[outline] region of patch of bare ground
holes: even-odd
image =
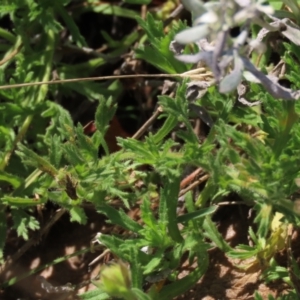
[[[245,271],[239,267],[247,264],[246,260],[242,262],[228,258],[220,249],[214,248],[209,251],[210,263],[206,273],[191,290],[175,299],[180,300],[200,300],[253,299],[255,290],[262,295],[263,299],[267,299],[269,294],[273,295],[275,298],[284,293],[288,290],[288,286],[281,281],[265,284],[261,277],[261,270],[252,268]],[[115,226],[106,224],[104,217],[93,210],[88,210],[88,224],[84,226],[69,222],[69,215],[65,214],[53,227],[40,243],[25,253],[13,267],[6,272],[4,280],[8,277],[18,276],[55,259],[90,246],[90,242],[97,232],[110,233],[117,233],[119,229]],[[102,251],[98,251],[94,253],[86,253],[45,269],[39,274],[46,278],[48,282],[54,286],[64,286],[68,283],[76,285],[95,277],[98,273],[102,264],[113,259],[111,254],[107,255],[89,269],[89,265]],[[242,206],[231,206],[220,208],[213,218],[218,225],[218,229],[229,244],[234,247],[239,244],[249,244],[248,235],[248,228],[254,224],[248,207]],[[91,283],[73,293],[47,293],[41,286],[36,274],[24,279],[0,293],[0,300],[13,300],[17,299],[28,300],[64,300],[77,299],[76,293],[82,293],[95,288]],[[188,261],[184,261],[178,278],[186,277],[197,265],[189,265]],[[16,243],[12,236],[6,254],[13,253],[21,246],[20,239],[16,239]],[[294,256],[299,258],[300,242],[296,234],[293,242]],[[278,255],[278,261],[281,265],[286,266],[286,253],[284,251]]]
[[[72,223],[69,221],[70,217],[67,213],[52,227],[50,231],[39,244],[33,247],[22,256],[4,275],[1,281],[3,281],[14,276],[19,276],[35,268],[51,262],[59,257],[71,254],[79,250],[89,247],[92,239],[99,231],[106,232],[108,228],[104,221],[104,216],[97,213],[95,211],[87,210],[88,218],[88,224],[84,226],[77,223]],[[89,269],[89,263],[102,253],[100,251],[93,253],[88,252],[47,268],[37,274],[28,277],[18,282],[11,287],[4,290],[0,295],[0,300],[14,300],[18,299],[27,300],[38,300],[36,299],[50,300],[77,299],[75,295],[78,291],[71,293],[49,293],[42,287],[37,275],[45,277],[49,283],[55,287],[60,286],[64,286],[69,283],[76,285],[95,277],[99,271],[100,264],[96,264]],[[21,245],[19,238],[15,244],[12,237],[7,248],[7,254],[13,254]],[[91,283],[79,291],[80,293],[95,288]]]
[[[205,274],[199,281],[195,287],[183,295],[175,299],[206,300],[241,299],[254,299],[254,292],[258,291],[264,299],[267,299],[269,294],[273,295],[275,298],[287,289],[287,285],[281,282],[277,282],[267,285],[260,278],[260,271],[258,271],[251,273],[244,272],[236,267],[234,262],[218,249],[214,249],[210,254],[210,265],[208,270]],[[184,272],[184,276],[190,271],[186,270]]]
[[[288,287],[283,281],[277,281],[270,284],[265,284],[261,277],[261,270],[251,268],[246,271],[241,268],[241,265],[246,265],[251,262],[243,261],[243,262],[229,258],[218,248],[214,248],[209,252],[210,261],[208,270],[205,274],[192,289],[183,295],[176,298],[178,300],[245,300],[254,299],[254,294],[256,290],[266,300],[270,294],[276,298],[287,291]],[[218,220],[219,229],[225,239],[231,246],[235,246],[239,244],[249,244],[247,233],[249,225],[253,225],[251,216],[249,216],[249,209],[245,206],[231,206],[223,209],[219,212],[220,216],[217,216]],[[185,262],[179,277],[185,277],[196,265],[190,266]],[[282,263],[285,265],[286,255],[280,256],[283,258]]]

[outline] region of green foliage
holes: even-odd
[[[147,14],[146,20],[139,19],[140,26],[144,29],[147,34],[147,37],[150,43],[149,45],[142,45],[136,51],[137,58],[143,59],[153,65],[157,68],[167,73],[174,74],[178,73],[182,73],[190,69],[184,64],[175,59],[174,55],[169,48],[170,44],[174,38],[176,32],[177,32],[187,27],[180,21],[166,34],[164,33],[162,21],[156,21],[151,14]]]
[[[39,224],[37,220],[32,216],[31,216],[24,211],[22,210],[17,209],[13,209],[12,212],[12,218],[14,223],[13,228],[16,229],[18,236],[22,236],[25,240],[28,240],[28,229],[34,230],[39,229]]]
[[[117,109],[117,96],[122,93],[122,86],[117,80],[110,83],[83,82],[60,85],[46,85],[0,90],[1,103],[0,126],[0,193],[1,197],[0,230],[0,262],[5,263],[5,249],[9,215],[18,236],[30,240],[31,232],[40,228],[34,212],[38,204],[43,207],[48,200],[67,210],[71,221],[86,225],[89,221],[83,208],[88,204],[106,217],[105,221],[122,229],[124,234],[100,234],[99,242],[117,257],[129,264],[129,268],[123,266],[112,274],[112,280],[106,280],[106,289],[95,281],[98,289],[79,296],[83,299],[109,299],[112,295],[129,299],[171,299],[191,289],[205,273],[209,266],[208,249],[216,246],[230,258],[254,259],[254,265],[260,268],[266,281],[283,280],[294,288],[291,272],[276,263],[275,252],[284,249],[287,223],[299,224],[299,208],[289,199],[298,191],[300,152],[299,102],[276,100],[256,83],[250,83],[246,97],[262,101],[258,107],[244,107],[236,103],[236,94],[222,95],[214,86],[209,87],[203,97],[195,101],[196,106],[204,107],[215,123],[204,140],[200,140],[191,123],[192,116],[186,94],[189,79],[179,82],[174,98],[166,95],[158,96],[158,103],[162,109],[159,128],[145,134],[142,139],[118,138],[119,151],[110,153],[105,136]],[[0,47],[1,54],[4,58],[16,53],[11,59],[0,65],[0,85],[52,80],[53,70],[62,79],[93,75],[98,68],[107,66],[137,41],[136,57],[169,74],[186,72],[192,67],[177,60],[168,48],[175,35],[187,27],[182,21],[175,22],[164,32],[163,23],[150,14],[139,23],[143,30],[144,37],[136,32],[124,37],[122,41],[113,40],[107,32],[101,32],[108,45],[108,53],[73,64],[60,61],[55,49],[61,29],[68,30],[74,47],[81,49],[88,46],[74,19],[86,11],[135,19],[138,13],[130,8],[103,3],[92,5],[93,0],[80,11],[76,8],[69,15],[68,4],[73,1],[57,1],[37,3],[33,1],[13,1],[0,7],[0,16],[10,16],[14,29],[12,33],[0,28],[0,37],[5,40],[6,49]],[[242,204],[252,206],[255,214],[255,226],[248,228],[252,246],[241,244],[233,248],[225,241],[212,217],[220,202],[231,193],[237,193]],[[80,123],[75,124],[69,111],[61,106],[58,99],[75,93],[97,104],[95,115],[95,132],[89,137]],[[196,198],[192,193],[184,194],[185,211],[181,216],[177,213],[182,176],[187,166],[202,168],[208,179]],[[287,78],[296,86],[300,78],[299,46],[285,43],[283,57],[288,69]],[[182,260],[186,258],[197,266],[186,277],[177,279]],[[134,206],[140,207],[140,221],[132,219],[127,213]],[[299,279],[299,268],[292,256],[290,262],[294,276]],[[138,5],[149,4],[148,0],[127,0],[126,3]],[[281,213],[279,229],[272,228],[277,213]],[[155,283],[168,279],[162,290],[157,290]],[[296,292],[292,291],[279,299],[292,299]],[[183,52],[189,54],[193,49],[187,46]],[[146,283],[151,286],[149,290],[142,290]],[[254,299],[263,299],[257,292]],[[112,204],[118,200],[120,209]],[[292,13],[299,14],[295,6]],[[123,290],[117,289],[121,281]],[[99,155],[99,147],[105,154]],[[33,36],[40,37],[32,42]]]
[[[277,295],[276,300],[278,299],[279,300],[294,300],[298,298],[298,296],[295,292],[291,291],[293,292],[289,292],[289,293],[278,297]],[[257,300],[263,300],[264,298],[257,292],[255,292],[254,299]],[[268,295],[268,300],[275,300],[275,299],[272,295]]]

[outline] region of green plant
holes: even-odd
[[[0,127],[1,131],[0,177],[1,212],[0,221],[0,257],[5,269],[20,257],[15,255],[13,262],[5,260],[6,214],[10,213],[17,235],[28,241],[30,231],[39,229],[39,223],[33,215],[35,208],[51,201],[70,214],[70,221],[84,224],[88,222],[84,207],[88,203],[98,212],[106,216],[108,222],[123,229],[124,234],[99,234],[98,242],[122,261],[100,271],[100,280],[93,280],[98,290],[79,295],[83,299],[107,299],[111,297],[122,297],[126,299],[171,299],[191,289],[205,273],[209,266],[208,250],[218,246],[228,257],[243,259],[252,258],[266,280],[283,279],[291,285],[290,297],[295,295],[294,285],[289,272],[277,264],[274,253],[286,247],[285,242],[287,223],[299,225],[299,210],[291,198],[298,190],[300,155],[299,103],[291,100],[298,99],[298,91],[285,88],[269,78],[264,72],[272,68],[272,64],[258,68],[268,59],[259,58],[256,67],[254,61],[259,56],[247,57],[244,43],[254,22],[271,30],[266,14],[274,13],[271,6],[264,7],[260,1],[253,1],[252,12],[237,1],[229,1],[225,8],[218,3],[195,1],[183,1],[184,5],[193,10],[194,27],[189,29],[183,21],[174,22],[164,34],[163,23],[150,14],[138,21],[145,35],[135,32],[125,36],[120,43],[106,32],[102,33],[110,51],[73,65],[56,59],[58,45],[83,51],[87,44],[74,20],[69,14],[71,1],[45,1],[39,5],[32,1],[15,1],[0,7],[1,16],[9,15],[15,29],[13,33],[0,27],[0,37],[7,41],[0,50],[2,54],[0,84],[34,83],[17,89],[0,89],[1,105]],[[53,70],[61,80],[90,75],[114,61],[137,41],[139,45],[134,49],[136,56],[165,73],[178,78],[174,83],[175,92],[158,96],[160,125],[158,129],[148,131],[143,138],[118,138],[119,151],[111,154],[105,136],[117,109],[116,97],[122,93],[122,86],[116,79],[108,84],[93,81],[71,82],[60,85],[34,85],[35,82],[51,80]],[[224,198],[233,193],[238,194],[241,204],[252,206],[255,212],[255,227],[248,229],[253,245],[230,246],[219,232],[212,216]],[[75,125],[70,113],[58,103],[58,98],[75,93],[97,103],[95,115],[95,132],[89,137],[80,123]],[[292,43],[284,43],[280,53],[287,71],[284,75],[295,87],[299,79],[299,48],[298,39],[290,39]],[[136,11],[108,4],[94,5],[94,1],[88,1],[89,5],[82,10],[74,8],[74,18],[87,11],[131,18],[137,17]],[[197,195],[181,187],[180,182],[187,167],[201,168],[204,174],[190,189],[206,182]],[[212,128],[201,142],[192,125],[195,114]],[[214,38],[221,36],[219,47],[209,48],[209,44],[185,45],[207,36]],[[181,279],[177,279],[184,256],[190,264],[196,263],[193,271]],[[72,42],[63,46],[58,34],[66,25]],[[236,24],[244,28],[237,39],[230,38],[227,31]],[[132,220],[127,213],[135,204],[140,206],[140,220]],[[299,8],[296,1],[284,1],[292,8],[288,15],[298,16]],[[185,211],[181,216],[177,214],[179,197],[184,197]],[[182,44],[179,48],[180,55],[174,55],[171,45],[174,39]],[[227,16],[214,24],[207,22],[207,16],[217,17],[221,14]],[[193,70],[193,64],[203,59],[208,65]],[[271,228],[279,212],[281,217],[279,229]],[[6,280],[2,287],[11,286],[22,277]],[[290,257],[293,272],[299,277],[294,258]],[[146,4],[150,1],[124,1],[134,4]],[[260,80],[260,84],[247,74],[246,69]],[[284,23],[288,29],[284,34],[289,39],[290,30],[289,23]],[[179,77],[202,80],[200,84]],[[240,86],[249,88],[245,93],[239,91]],[[118,209],[111,204],[117,200],[119,204]],[[262,299],[257,292],[254,299]],[[280,11],[275,11],[276,18],[280,16]],[[57,264],[67,257],[52,262]],[[159,288],[158,282],[167,282]],[[259,53],[266,58],[269,53]],[[239,99],[245,106],[237,105]],[[99,157],[99,148],[104,151]],[[41,268],[29,272],[38,272]]]

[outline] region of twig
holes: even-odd
[[[233,205],[248,205],[248,204],[241,201],[227,201],[218,203],[216,204],[220,206]]]
[[[203,176],[198,180],[194,182],[186,188],[181,190],[179,194],[179,197],[183,196],[185,194],[189,191],[193,189],[205,181],[209,178],[209,175],[205,175]]]
[[[198,74],[202,72],[205,72],[206,70],[205,68],[201,67],[199,68],[193,69],[185,72],[181,74],[184,75],[193,75]],[[206,74],[212,75],[211,71],[210,73],[208,73]]]
[[[17,55],[20,51],[22,47],[22,44],[19,45],[19,46],[6,56],[1,60],[0,61],[0,66],[4,64],[10,60]]]
[[[107,249],[105,250],[91,262],[87,265],[90,267],[100,260],[101,259],[108,253],[110,252],[110,249]]]
[[[144,134],[148,127],[152,125],[154,121],[155,121],[162,111],[163,111],[161,106],[159,106],[154,113],[142,126],[132,137],[134,139],[138,139]]]
[[[180,4],[170,15],[163,23],[163,27],[165,27],[169,25],[183,10],[184,8],[182,4]]]
[[[141,8],[141,17],[144,21],[146,19],[147,13],[147,5],[142,5]]]
[[[202,79],[206,77],[211,76],[211,72],[209,72],[201,74],[189,75],[189,71],[185,73],[179,74],[141,74],[119,75],[106,76],[96,77],[89,77],[69,79],[59,80],[44,81],[27,83],[13,84],[8,85],[0,86],[0,90],[27,87],[31,86],[52,85],[57,84],[70,83],[90,81],[99,81],[119,79],[138,78],[177,78],[181,78]]]
[[[180,188],[183,189],[185,187],[199,175],[200,175],[201,172],[203,172],[203,169],[201,168],[199,168],[197,169],[193,172],[187,176],[182,180],[180,184]]]

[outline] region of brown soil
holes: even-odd
[[[217,247],[209,251],[210,262],[209,269],[193,289],[175,299],[182,300],[201,299],[205,300],[232,299],[252,299],[256,289],[265,300],[270,293],[276,298],[287,289],[287,285],[282,282],[275,282],[269,285],[264,284],[260,277],[261,273],[259,269],[246,272],[236,266],[242,263],[228,258]],[[85,227],[75,223],[70,223],[68,214],[64,215],[53,227],[46,237],[37,245],[24,254],[14,266],[6,272],[5,277],[18,276],[34,268],[49,262],[57,258],[74,252],[89,246],[92,239],[97,232],[115,231],[113,227],[107,226],[103,216],[90,210],[88,212],[89,222]],[[89,269],[89,263],[101,254],[100,250],[95,253],[88,253],[47,268],[39,274],[43,276],[54,286],[64,286],[68,283],[79,284],[86,280],[93,278],[98,274],[101,265],[112,258],[109,254],[103,257],[100,261]],[[236,206],[229,209],[223,209],[221,220],[217,221],[220,231],[230,245],[234,246],[240,243],[247,243],[248,219],[249,209],[244,206]],[[48,293],[42,288],[36,274],[20,281],[0,294],[1,300],[14,300],[18,298],[28,300],[44,299],[48,300],[55,299],[61,300],[66,299],[76,299],[76,293],[65,293],[59,294]],[[179,278],[186,276],[195,266],[184,261]],[[20,246],[13,243],[14,239],[11,239],[7,252],[14,253]],[[91,283],[75,292],[81,293],[95,288]],[[284,253],[280,257],[284,265],[286,256]],[[231,214],[222,215],[230,210]],[[295,243],[293,249],[299,249]]]

